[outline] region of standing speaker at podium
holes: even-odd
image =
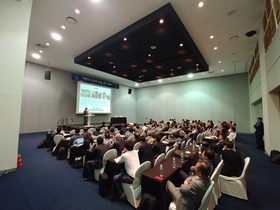
[[[84,119],[83,125],[85,125],[83,126],[87,125],[89,112],[87,107],[86,107],[83,113]]]

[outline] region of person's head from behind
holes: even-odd
[[[195,168],[195,173],[196,173],[198,177],[200,177],[204,178],[209,177],[211,171],[211,167],[210,164],[205,161],[201,160],[200,160],[196,163]]]
[[[61,131],[61,128],[59,126],[57,129],[57,133],[58,135]]]
[[[231,149],[233,148],[233,143],[230,141],[226,140],[224,143],[224,148]]]
[[[138,139],[140,135],[140,133],[139,132],[135,132],[134,135],[136,139]]]
[[[230,132],[234,133],[235,131],[236,133],[236,128],[233,126],[230,127]]]
[[[115,135],[115,140],[117,141],[121,140],[122,136],[121,138],[121,133],[120,135],[119,133]]]
[[[110,138],[110,134],[111,133],[107,132],[105,134],[105,139],[109,139]]]
[[[100,130],[99,126],[98,128],[97,126],[96,131],[99,132]]]
[[[155,137],[156,141],[159,142],[161,141],[161,136],[158,134],[156,134]]]
[[[110,130],[111,133],[115,132],[114,131],[114,127],[111,127]]]
[[[79,134],[80,132],[80,128],[75,128],[75,134]]]
[[[98,137],[97,140],[97,144],[99,145],[103,144],[103,138],[102,137]]]
[[[258,122],[261,122],[262,120],[261,116],[260,118],[259,116],[257,119]]]
[[[83,130],[85,132],[89,131],[88,130],[88,127],[84,127]]]
[[[141,144],[145,143],[146,141],[145,137],[144,136],[140,136],[138,139],[138,140],[140,143]]]
[[[211,143],[209,147],[211,147],[209,148],[213,150],[215,154],[218,154],[220,151],[220,149],[217,144],[213,143],[212,144]]]
[[[215,156],[215,154],[213,150],[208,148],[206,148],[202,153],[202,159],[207,160],[213,160]]]
[[[131,140],[125,142],[125,147],[128,151],[132,151],[134,146],[134,142]]]

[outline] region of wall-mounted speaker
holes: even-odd
[[[45,80],[50,80],[51,78],[51,71],[47,70],[45,72]]]
[[[128,89],[128,94],[131,94],[132,93],[132,89]]]

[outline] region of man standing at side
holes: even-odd
[[[257,146],[256,148],[263,150],[264,150],[264,140],[263,142],[264,129],[262,119],[263,118],[259,117],[257,118],[257,122],[254,126],[254,127],[256,130],[255,129],[256,141]]]
[[[83,125],[85,125],[83,126],[87,125],[88,117],[89,112],[87,107],[86,107],[83,113],[84,119]]]
[[[166,189],[167,189],[176,205],[176,209],[179,210],[189,210],[198,209],[200,205],[202,199],[204,195],[211,183],[209,176],[210,174],[211,168],[209,164],[205,161],[203,161],[199,160],[195,166],[195,168],[196,176],[191,176],[187,178],[183,184],[179,187],[175,187],[173,183],[168,180],[166,184]]]

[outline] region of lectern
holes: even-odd
[[[91,122],[91,117],[96,115],[92,114],[88,113],[90,114],[86,115],[87,117],[87,126],[90,126]]]

